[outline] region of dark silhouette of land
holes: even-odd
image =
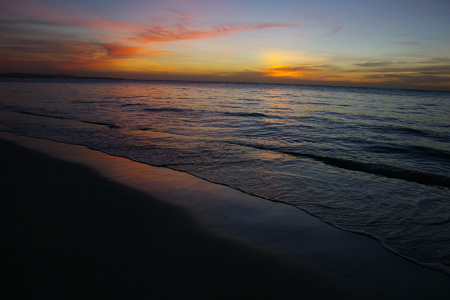
[[[124,78],[104,77],[82,76],[77,76],[65,74],[48,74],[40,73],[42,74],[34,73],[3,73],[5,74],[0,74],[0,78],[39,78],[46,79],[44,78],[55,79],[98,79],[119,80],[127,80]]]

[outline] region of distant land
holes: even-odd
[[[0,74],[0,78],[51,78],[72,79],[98,79],[119,80],[126,80],[125,78],[103,77],[94,77],[78,76],[63,74],[46,74],[24,73],[3,73],[5,74]]]

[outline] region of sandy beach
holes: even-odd
[[[5,242],[7,254],[3,256],[6,292],[11,296],[6,299],[180,299],[196,297],[203,299],[446,299],[450,293],[450,276],[439,271],[426,268],[393,254],[368,237],[339,230],[291,206],[261,199],[172,170],[154,167],[88,149],[84,147],[12,135],[0,132],[2,176],[2,238]]]

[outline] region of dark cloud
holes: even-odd
[[[381,67],[391,65],[394,63],[387,61],[383,61],[381,62],[370,62],[354,64],[355,66],[364,67]]]
[[[394,82],[409,84],[435,84],[450,83],[450,76],[429,75],[419,74],[397,74],[377,74],[367,75],[363,78],[370,79],[374,79],[386,81],[391,82],[396,81]]]

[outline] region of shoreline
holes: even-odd
[[[14,142],[25,148],[29,148],[59,160],[66,161],[92,169],[101,176],[118,185],[127,187],[145,194],[168,204],[175,210],[179,209],[187,213],[196,225],[222,241],[226,241],[248,249],[257,249],[257,252],[277,258],[277,265],[299,268],[308,274],[322,278],[324,283],[331,281],[330,289],[338,287],[347,292],[350,288],[359,298],[372,299],[403,299],[419,299],[432,296],[436,299],[444,299],[450,292],[450,277],[436,270],[429,269],[402,258],[386,250],[376,241],[368,237],[344,231],[331,226],[300,210],[285,204],[272,202],[246,194],[225,186],[217,185],[187,174],[169,169],[150,166],[123,158],[113,156],[81,146],[58,143],[47,140],[18,136],[1,132],[0,138]]]
[[[300,294],[310,298],[325,299],[346,299],[349,293],[318,272],[287,264],[274,255],[215,236],[199,226],[184,210],[141,192],[111,181],[82,165],[56,159],[0,138],[3,188],[2,237],[5,244],[2,263],[5,274],[4,287],[9,299],[184,299],[194,297],[198,299],[277,299],[296,299]]]

